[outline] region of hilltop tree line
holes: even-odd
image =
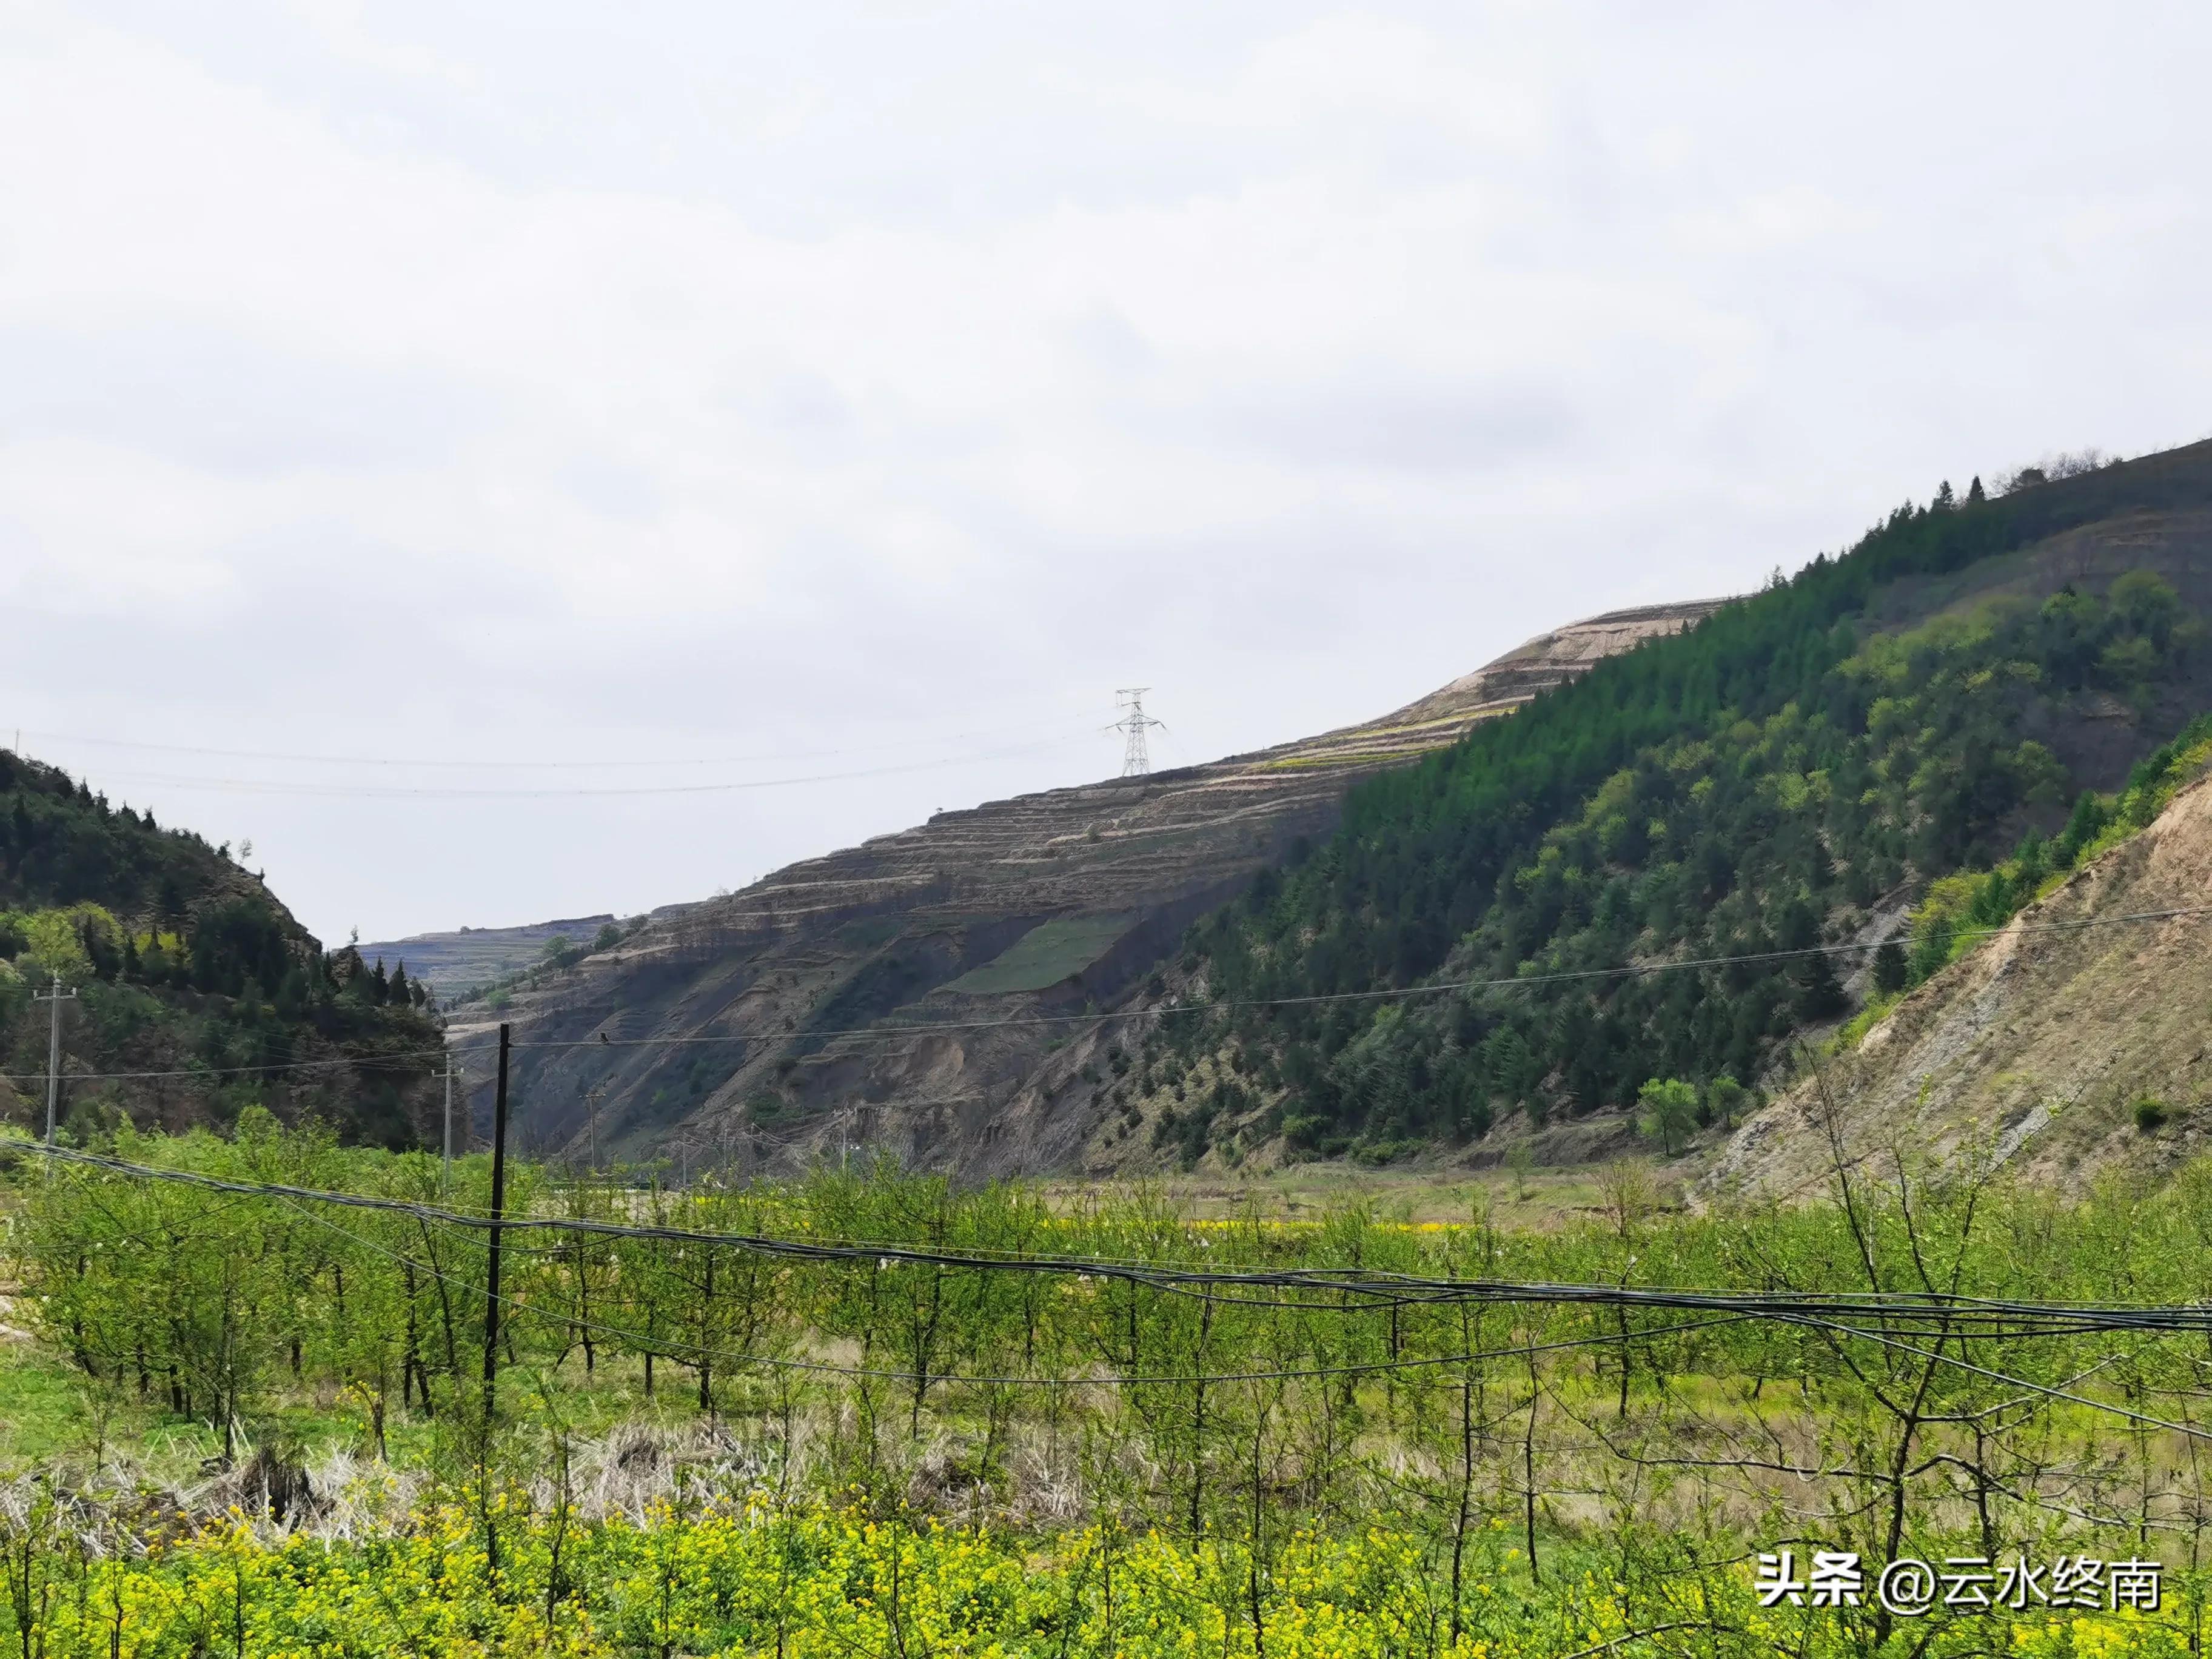
[[[2204,628],[2155,574],[2131,572],[2101,594],[2068,587],[2044,601],[2002,599],[1899,635],[1866,635],[1856,619],[1886,582],[1954,570],[2055,526],[2054,495],[2093,485],[2083,513],[2108,511],[2112,470],[1995,501],[1977,487],[1899,510],[1852,550],[1723,610],[1694,629],[1616,658],[1419,766],[1361,786],[1333,841],[1194,929],[1184,958],[1214,999],[1242,1002],[1452,981],[1584,974],[1666,961],[1810,951],[1896,913],[1930,878],[2000,864],[2025,825],[2063,823],[2077,788],[2051,744],[2056,729],[2095,699],[2149,708],[2156,691],[2201,648]],[[1231,1055],[1292,1142],[1337,1152],[1481,1133],[1504,1112],[1547,1118],[1632,1103],[1654,1076],[1732,1087],[1755,1079],[1790,1033],[1847,1011],[1834,957],[1810,955],[1771,962],[1469,990],[1413,1005],[1348,1002],[1167,1023],[1161,1037],[1187,1068],[1201,1054]],[[1889,983],[1941,965],[1899,942],[1875,965]],[[2058,837],[2067,857],[2096,830],[2093,803]]]
[[[218,891],[236,890],[252,883],[227,855],[193,831],[157,825],[153,811],[113,805],[84,781],[74,781],[60,770],[0,749],[0,904],[27,909],[60,908],[83,902],[100,903],[116,913],[174,924],[196,905]]]
[[[404,1146],[416,1137],[407,1091],[422,1087],[441,1037],[428,990],[398,965],[366,964],[352,946],[326,953],[252,876],[195,833],[158,826],[151,812],[118,806],[58,769],[0,750],[0,1068],[15,1076],[45,1071],[48,1023],[32,1015],[31,993],[57,975],[79,994],[63,1023],[64,1117],[82,1133],[128,1117],[154,1122],[229,1121],[256,1103],[326,1117],[349,1138]],[[275,1070],[304,1059],[359,1058],[356,1076],[335,1067],[292,1077]]]

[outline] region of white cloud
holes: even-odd
[[[1057,735],[1050,750],[820,789],[648,802],[428,805],[159,791],[162,817],[256,839],[276,884],[325,933],[513,920],[690,896],[945,805],[1112,770],[1110,688],[1148,679],[1189,759],[1378,713],[1569,615],[1740,585],[1847,538],[1903,494],[2064,444],[2136,450],[2202,429],[2204,109],[2182,76],[2207,28],[2193,14],[2135,15],[2086,44],[2072,13],[1731,8],[366,8],[317,1],[263,9],[28,7],[0,40],[0,592],[26,623],[1,684],[26,728],[237,748],[469,757],[757,754],[899,743],[1009,721]],[[49,743],[64,759],[142,778],[164,765]]]

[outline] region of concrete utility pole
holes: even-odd
[[[495,1389],[500,1325],[502,1228],[505,1191],[505,1164],[508,1124],[508,1067],[511,1026],[503,1021],[498,1028],[499,1041],[494,1115],[494,1132],[487,1267],[487,1291],[483,1359],[481,1433],[487,1451],[495,1420]],[[489,1525],[489,1490],[484,1491],[487,1565],[495,1576],[498,1572],[497,1530]]]
[[[1117,707],[1124,710],[1124,717],[1106,729],[1121,731],[1126,734],[1125,757],[1121,775],[1125,777],[1144,775],[1150,770],[1146,732],[1151,728],[1164,728],[1164,723],[1145,714],[1140,698],[1150,687],[1123,688],[1115,692]]]
[[[450,1188],[452,1163],[453,1155],[453,1091],[455,1068],[452,1056],[449,1053],[447,1057],[444,1075],[444,1119],[443,1123],[442,1179],[447,1188]]]
[[[586,1091],[584,1097],[587,1104],[587,1164],[595,1173],[598,1168],[596,1142],[596,1119],[598,1104],[608,1091],[609,1085],[604,1082]]]
[[[61,1006],[64,1001],[76,1000],[77,993],[74,990],[64,992],[58,972],[52,975],[52,989],[46,993],[33,993],[33,1000],[50,1002],[50,1041],[45,1145],[50,1149],[55,1144],[60,1044],[59,1041]]]

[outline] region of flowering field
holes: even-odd
[[[50,1555],[11,1585],[32,1650],[58,1659],[102,1656],[417,1655],[783,1655],[791,1659],[891,1656],[1275,1659],[1508,1659],[1643,1650],[1720,1655],[1866,1653],[1864,1621],[1759,1607],[1737,1576],[1677,1575],[1632,1596],[1603,1565],[1589,1561],[1547,1586],[1530,1586],[1510,1546],[1486,1538],[1455,1612],[1433,1558],[1413,1536],[1373,1528],[1333,1538],[1301,1529],[1255,1553],[1242,1540],[1182,1544],[1156,1530],[1131,1534],[1087,1527],[1036,1540],[985,1528],[884,1524],[856,1513],[743,1505],[687,1513],[665,1506],[558,1533],[545,1518],[500,1515],[501,1569],[489,1571],[478,1516],[462,1505],[430,1510],[392,1534],[340,1542],[298,1534],[264,1542],[243,1520],[210,1522],[191,1538],[131,1559]],[[2183,1621],[2127,1614],[1966,1619],[1893,1638],[1897,1653],[2060,1656],[2189,1654],[2191,1632]]]
[[[2202,1331],[1894,1322],[1886,1311],[1758,1319],[1722,1310],[1461,1294],[1469,1285],[1668,1286],[2170,1304],[2212,1301],[2212,1168],[2071,1200],[1996,1183],[1860,1176],[1832,1203],[1690,1215],[1663,1210],[1629,1170],[1605,1178],[1594,1213],[1534,1234],[1494,1224],[1409,1225],[1350,1205],[1293,1227],[1255,1217],[1199,1224],[1155,1193],[1099,1193],[1079,1207],[873,1169],[771,1188],[640,1187],[524,1166],[497,1300],[490,1297],[481,1168],[338,1149],[314,1133],[249,1119],[234,1139],[119,1138],[131,1166],[23,1172],[4,1194],[21,1325],[0,1367],[0,1443],[23,1453],[0,1476],[0,1651],[34,1656],[511,1654],[1238,1656],[2045,1654],[2200,1653],[2212,1529],[2212,1413]],[[1902,1611],[1876,1593],[1887,1569],[1923,1564],[1931,1593]],[[306,1193],[342,1191],[387,1206],[337,1206]]]

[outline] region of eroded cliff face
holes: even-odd
[[[695,1158],[745,1168],[787,1164],[848,1143],[974,1173],[1036,1173],[1068,1168],[1094,1127],[1093,1034],[1078,1015],[1109,1004],[1153,972],[1191,921],[1334,827],[1344,793],[1360,778],[1419,757],[1620,650],[1694,623],[1721,600],[1613,612],[1547,633],[1406,708],[1370,722],[1209,764],[992,802],[776,872],[735,895],[662,913],[626,943],[517,1001],[514,1099],[524,1145],[537,1149]],[[487,1122],[489,1026],[455,1022],[477,1118]]]
[[[1998,934],[1917,988],[1850,1053],[1832,1060],[1743,1125],[1700,1183],[1700,1191],[1789,1200],[1821,1193],[1833,1179],[1839,1149],[1848,1169],[1869,1162],[1887,1180],[1895,1166],[1990,1170],[2064,1188],[2116,1168],[2152,1176],[2206,1149],[2212,1121],[2212,778],[2185,789],[2144,831],[2090,863]],[[2161,1122],[2138,1125],[2135,1106],[2155,1102]]]

